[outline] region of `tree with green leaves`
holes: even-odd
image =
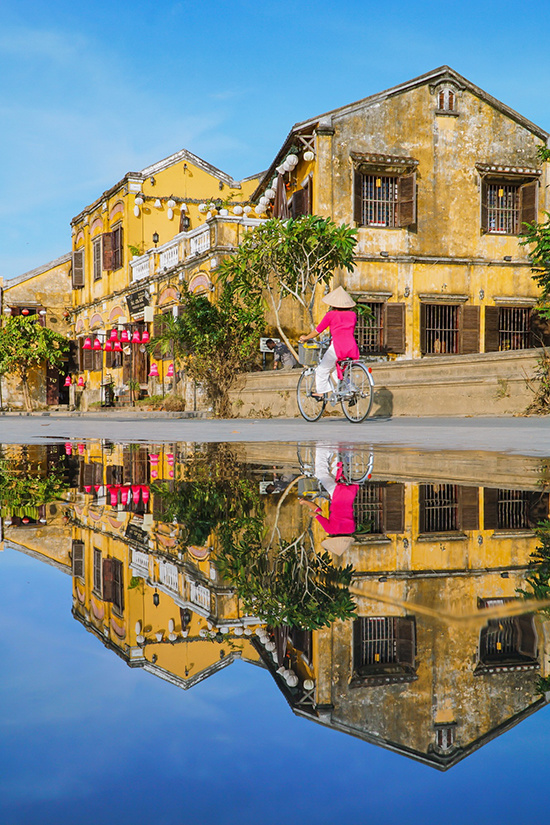
[[[60,499],[66,491],[67,485],[63,477],[62,471],[58,469],[52,469],[45,476],[42,466],[34,464],[27,460],[17,462],[0,457],[0,506],[2,515],[38,518],[40,506]]]
[[[221,417],[230,417],[232,411],[228,393],[239,373],[248,371],[257,358],[259,339],[264,323],[264,310],[259,290],[238,293],[233,283],[222,281],[214,302],[204,295],[195,295],[189,292],[185,284],[182,285],[182,304],[178,318],[167,317],[160,334],[153,338],[149,346],[153,353],[158,345],[163,353],[173,353],[174,359],[182,365],[187,375],[203,386],[212,405],[215,414]]]
[[[63,335],[40,324],[39,316],[35,315],[25,316],[22,315],[8,318],[0,329],[0,375],[13,375],[19,378],[22,386],[26,411],[32,411],[32,402],[28,384],[31,371],[47,362],[54,366],[60,367],[69,349],[69,342]]]
[[[524,224],[520,244],[530,247],[529,254],[531,259],[532,277],[541,290],[537,309],[540,316],[550,321],[550,212],[544,212],[545,218],[543,222],[534,222],[530,224]],[[540,146],[538,150],[539,159],[543,162],[550,162],[550,150],[545,146]]]
[[[313,215],[287,220],[271,219],[248,232],[233,256],[226,259],[220,268],[220,278],[232,284],[241,296],[263,294],[273,312],[279,334],[296,357],[296,353],[282,327],[280,315],[282,303],[285,298],[293,298],[302,308],[313,329],[314,324],[313,313],[318,287],[329,284],[336,269],[353,270],[355,248],[357,241],[355,229],[343,224],[338,226],[331,219]]]

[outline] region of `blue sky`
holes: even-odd
[[[448,2],[395,0],[390,4],[368,0],[304,1],[203,0],[199,3],[143,0],[75,4],[66,0],[5,0],[0,6],[0,146],[3,172],[0,187],[0,275],[8,279],[70,251],[70,219],[126,173],[140,169],[185,147],[238,178],[266,168],[293,123],[403,82],[445,63],[550,132],[549,53],[546,42],[547,0],[536,0],[525,6],[499,0]]]

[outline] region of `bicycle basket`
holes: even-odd
[[[319,355],[320,345],[317,343],[299,343],[298,352],[300,364],[304,366],[316,366],[319,361]]]

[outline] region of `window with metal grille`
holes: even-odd
[[[433,533],[457,531],[459,527],[459,515],[458,486],[450,484],[426,484],[420,486],[420,533]]]
[[[358,532],[370,534],[384,534],[383,514],[384,510],[383,503],[383,485],[375,484],[367,484],[361,486],[358,491],[354,501],[354,513],[356,524],[356,528]]]
[[[532,613],[519,616],[490,619],[480,633],[479,646],[479,664],[475,671],[514,666],[528,666],[536,663],[537,655],[537,636]]]
[[[531,308],[525,307],[499,307],[499,350],[503,351],[508,350],[520,350],[532,347],[531,338]]]
[[[507,530],[524,529],[530,529],[530,507],[531,495],[528,491],[518,490],[508,490],[498,489],[497,529]]]
[[[362,617],[353,622],[353,668],[355,673],[364,678],[374,677],[401,678],[408,676],[414,678],[415,650],[415,620],[411,617]]]
[[[383,176],[374,174],[374,175],[361,175],[361,218],[360,223],[365,226],[393,227],[397,225],[398,181],[397,176]]]
[[[425,353],[430,354],[454,354],[459,352],[459,305],[435,304],[425,304]]]
[[[487,202],[487,229],[488,233],[505,234],[518,234],[520,229],[520,185],[515,183],[488,183],[486,192]]]
[[[384,347],[384,303],[378,302],[363,303],[362,301],[361,305],[370,309],[370,315],[357,313],[357,323],[355,333],[359,348],[361,354],[376,353],[383,351]]]

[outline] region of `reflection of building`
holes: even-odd
[[[164,518],[155,482],[178,480],[192,446],[178,443],[160,448],[92,443],[72,446],[71,467],[80,489],[66,497],[73,500],[69,525],[43,524],[41,543],[33,543],[36,533],[10,524],[6,532],[10,540],[44,557],[52,554],[44,535],[63,536],[66,570],[70,555],[73,577],[73,613],[77,620],[132,667],[141,667],[179,686],[190,687],[240,657],[267,667],[295,713],[445,770],[543,705],[535,683],[549,672],[544,620],[523,612],[517,591],[522,587],[529,558],[536,544],[532,526],[548,513],[548,495],[535,485],[533,465],[529,482],[506,488],[501,475],[493,487],[483,470],[484,488],[462,483],[464,466],[430,481],[416,457],[416,477],[375,475],[361,487],[355,503],[357,522],[365,526],[360,538],[336,563],[353,563],[357,618],[309,632],[297,629],[268,632],[258,618],[244,615],[230,582],[221,580],[216,567],[216,543],[210,540],[202,547],[183,549],[179,541],[181,526]],[[266,497],[266,521],[269,535],[276,523],[285,542],[309,518],[297,502],[296,472],[291,489],[279,508],[281,494]],[[268,470],[256,464],[258,478],[274,471],[270,460]],[[322,529],[314,524],[315,541],[322,539]],[[391,460],[381,456],[375,467]]]

